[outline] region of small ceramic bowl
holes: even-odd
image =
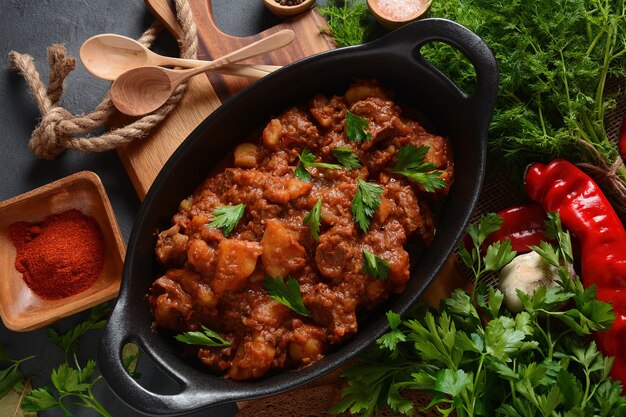
[[[291,6],[284,6],[280,4],[274,0],[263,0],[264,5],[271,11],[276,15],[283,18],[293,16],[303,12],[313,7],[317,0],[305,0],[301,3],[297,5]]]
[[[402,7],[409,7],[406,0],[367,0],[367,4],[372,14],[379,23],[388,30],[393,30],[410,22],[417,20],[426,16],[432,4],[432,0],[411,0],[412,2],[416,2],[420,6],[415,8],[415,11],[405,16],[399,16],[400,11],[395,13],[387,9],[389,3],[397,3]]]
[[[125,244],[108,198],[99,177],[94,172],[82,171],[0,203],[0,282],[0,315],[6,327],[15,331],[27,331],[36,329],[116,297],[119,289],[125,252]],[[94,284],[85,291],[69,297],[53,300],[42,299],[34,294],[24,281],[21,273],[16,270],[15,265],[16,250],[8,235],[8,227],[17,221],[40,222],[48,215],[61,213],[70,209],[78,209],[84,214],[92,217],[98,222],[104,238],[105,254],[103,270]]]

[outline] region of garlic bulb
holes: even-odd
[[[517,289],[529,295],[533,293],[535,289],[544,284],[548,288],[554,287],[558,278],[557,268],[551,265],[547,262],[537,253],[533,251],[528,253],[516,256],[513,260],[500,271],[499,282],[499,288],[504,295],[504,302],[508,309],[513,312],[517,312],[521,311],[523,306],[516,292]]]

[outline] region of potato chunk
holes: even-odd
[[[298,179],[295,178],[287,180],[287,190],[289,191],[291,199],[295,199],[303,196],[309,193],[313,186],[311,183],[302,181]]]
[[[257,146],[253,144],[249,143],[244,143],[237,146],[234,151],[234,166],[242,168],[255,168],[257,165],[256,153],[257,151]]]
[[[265,270],[271,277],[284,277],[291,273],[299,270],[305,266],[306,262],[306,250],[298,241],[296,235],[285,227],[280,221],[274,219],[267,221],[267,226],[262,239],[261,244],[263,248],[262,259]]]
[[[326,348],[327,343],[324,334],[324,330],[320,327],[309,325],[303,325],[295,330],[288,346],[288,354],[290,359],[299,364],[304,365],[309,364],[322,356]]]
[[[243,286],[256,267],[257,260],[262,252],[261,246],[256,242],[252,242],[233,239],[226,239],[221,242],[217,249],[217,264],[214,278],[212,285],[215,292],[219,294],[229,291],[233,291]]]
[[[267,147],[275,149],[278,145],[281,138],[283,129],[281,123],[278,119],[272,119],[264,129],[262,134],[263,142]]]
[[[385,99],[389,99],[388,95],[377,82],[371,81],[360,81],[350,86],[350,87],[346,92],[344,96],[348,104],[351,105],[356,102],[364,99],[370,97],[375,97]]]
[[[190,242],[187,253],[188,264],[201,274],[206,276],[210,276],[213,270],[213,266],[215,250],[211,247],[203,240],[199,239],[195,239]]]

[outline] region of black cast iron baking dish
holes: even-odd
[[[294,388],[321,376],[345,363],[367,347],[388,328],[383,313],[368,316],[360,321],[358,334],[309,367],[276,374],[257,381],[237,382],[210,374],[181,357],[171,339],[151,330],[152,319],[146,295],[159,270],[154,253],[157,231],[168,227],[180,201],[189,195],[237,143],[262,126],[274,115],[291,105],[307,100],[318,92],[342,91],[356,78],[377,78],[385,87],[396,91],[396,101],[417,108],[439,133],[451,137],[455,156],[456,176],[454,185],[443,207],[434,240],[424,253],[411,259],[411,278],[404,293],[388,302],[383,308],[401,313],[413,304],[438,273],[450,255],[466,226],[476,203],[484,175],[487,131],[498,86],[497,64],[491,51],[478,36],[456,23],[441,19],[426,19],[406,26],[371,44],[326,52],[294,63],[258,81],[226,102],[195,129],[171,157],[154,182],[141,207],[129,241],[120,295],[103,335],[99,352],[101,372],[112,389],[124,402],[143,413],[151,415],[181,415],[216,404],[271,395]],[[442,73],[420,55],[422,45],[435,41],[444,42],[461,51],[475,67],[478,82],[472,95],[462,91]],[[180,393],[163,395],[145,389],[127,375],[121,360],[121,348],[128,342],[136,342],[163,371],[180,385]]]

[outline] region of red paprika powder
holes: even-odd
[[[23,274],[24,281],[35,294],[44,299],[57,299],[67,297],[86,290],[95,282],[103,269],[104,261],[104,239],[100,228],[96,220],[85,215],[76,208],[61,213],[47,216],[42,223],[19,222],[12,224],[9,228],[9,236],[16,248],[15,268]]]

